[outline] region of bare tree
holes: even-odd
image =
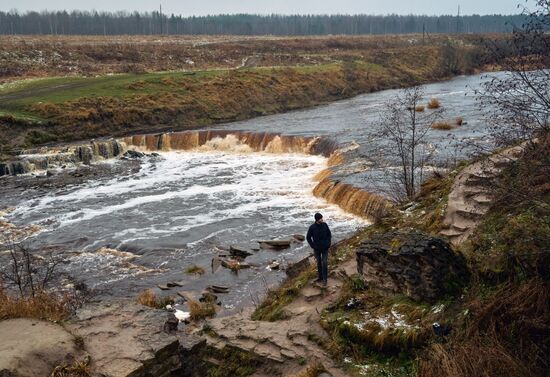
[[[6,241],[3,246],[7,248],[7,253],[10,260],[0,268],[0,275],[3,280],[16,286],[21,297],[33,297],[39,292],[44,290],[54,277],[57,266],[62,263],[62,259],[51,253],[46,256],[39,256],[23,245],[10,241]]]
[[[521,27],[514,30],[512,38],[504,44],[492,45],[492,52],[501,64],[505,73],[489,80],[478,93],[481,108],[487,110],[487,117],[490,121],[491,127],[491,134],[494,138],[497,145],[509,145],[524,140],[529,140],[532,136],[543,133],[548,134],[550,128],[550,0],[536,0],[532,12],[525,7],[523,13],[526,17],[526,21]]]
[[[380,135],[385,141],[386,149],[385,153],[390,161],[398,161],[393,168],[387,169],[388,184],[394,199],[413,199],[416,194],[418,185],[422,182],[425,167],[431,156],[431,149],[426,140],[426,136],[434,122],[441,117],[441,109],[429,111],[418,111],[424,99],[424,93],[422,87],[413,87],[401,91],[392,103],[387,105],[381,116],[381,128]]]

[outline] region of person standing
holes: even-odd
[[[328,251],[331,245],[331,232],[327,224],[324,222],[323,217],[319,212],[314,215],[315,222],[309,227],[306,238],[308,243],[313,250],[317,263],[318,277],[317,281],[325,285],[327,284],[328,274]]]

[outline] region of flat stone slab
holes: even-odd
[[[310,286],[303,288],[303,289],[301,293],[307,301],[314,299],[314,298],[322,295],[322,291],[320,288],[316,287],[311,287]]]
[[[180,367],[180,361],[177,356],[181,338],[186,334],[168,334],[163,331],[163,326],[168,314],[162,310],[151,309],[130,301],[121,302],[89,304],[77,312],[77,317],[66,324],[67,329],[84,339],[86,350],[91,357],[92,362],[91,366],[94,373],[107,377],[148,376],[151,370],[155,370],[155,375],[162,375]]]
[[[31,319],[10,319],[0,321],[0,375],[27,377],[35,376],[37,377],[48,376],[55,367],[64,363],[71,363],[77,358],[79,358],[85,353],[77,348],[74,336],[60,325],[49,322]]]

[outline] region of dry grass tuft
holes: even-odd
[[[139,304],[153,308],[161,309],[166,307],[167,305],[171,305],[174,303],[174,299],[171,297],[158,297],[153,290],[149,289],[140,293],[137,299],[137,301]]]
[[[292,377],[316,377],[320,375],[322,373],[326,371],[325,367],[318,361],[314,361],[307,366],[307,368],[300,372],[296,374],[292,375]]]
[[[439,100],[434,98],[433,98],[428,102],[427,107],[429,109],[437,109],[441,107],[441,104]]]
[[[415,107],[415,111],[418,112],[423,112],[425,110],[425,106],[421,105],[419,105]]]
[[[34,297],[14,297],[7,293],[4,288],[0,285],[0,320],[12,318],[32,318],[43,319],[53,321],[59,321],[67,318],[71,313],[71,308],[73,304],[72,298],[68,295],[58,295],[41,291],[37,293]]]
[[[444,121],[442,122],[436,122],[431,125],[432,130],[433,129],[440,130],[451,130],[455,128],[456,126],[448,122]]]
[[[71,365],[65,365],[57,366],[51,373],[49,377],[91,377],[92,373],[91,369],[89,365],[91,360],[90,357],[86,357],[85,359],[80,361],[76,361]]]
[[[506,283],[484,303],[476,296],[470,301],[469,310],[474,314],[464,331],[458,332],[447,344],[435,344],[425,354],[421,362],[420,377],[466,377],[489,376],[546,376],[550,366],[550,362],[547,356],[550,352],[550,345],[547,340],[550,333],[550,284],[537,279],[521,284]]]
[[[189,274],[193,274],[202,275],[205,273],[205,269],[199,266],[195,265],[191,265],[186,269],[186,273]]]
[[[190,315],[191,320],[199,320],[212,317],[216,314],[216,310],[214,302],[208,302],[201,303],[195,300],[188,301],[188,304]]]

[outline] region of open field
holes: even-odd
[[[487,54],[481,36],[432,36],[423,43],[422,36],[405,36],[325,37],[124,37],[0,37],[0,78],[4,83],[0,88],[0,144],[4,153],[11,147],[22,147],[95,137],[172,129],[187,129],[312,106],[372,91],[413,85],[440,80],[458,74],[474,72],[495,63]]]

